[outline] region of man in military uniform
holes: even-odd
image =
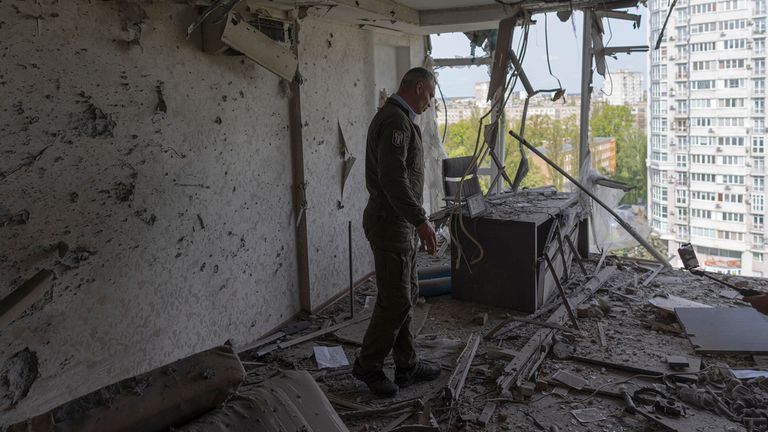
[[[416,116],[427,109],[434,98],[435,76],[425,68],[413,68],[404,75],[397,93],[386,100],[373,119],[368,130],[366,149],[366,185],[369,192],[369,200],[364,212],[363,225],[374,255],[378,296],[369,326],[365,335],[360,353],[354,364],[353,375],[367,384],[373,393],[382,396],[394,396],[399,388],[409,386],[415,382],[436,379],[440,373],[439,366],[417,359],[410,327],[412,319],[412,307],[418,297],[418,282],[415,264],[417,236],[422,246],[430,255],[436,251],[436,235],[422,207],[424,176],[423,153],[420,128],[414,123]],[[392,351],[395,365],[394,384],[383,371],[384,358]]]

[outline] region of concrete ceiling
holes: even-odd
[[[453,32],[461,32],[497,28],[499,20],[511,14],[514,6],[520,6],[531,14],[553,11],[584,8],[607,9],[625,8],[637,5],[638,0],[519,0],[507,0],[503,3],[492,0],[332,0],[306,1],[283,0],[248,0],[248,5],[287,9],[299,9],[303,14],[383,29],[415,34],[427,34]]]

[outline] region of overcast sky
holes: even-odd
[[[580,93],[580,76],[581,28],[582,16],[581,12],[576,12],[573,19],[562,23],[553,13],[547,14],[548,24],[550,61],[553,74],[559,78],[568,93]],[[524,69],[534,88],[550,88],[557,87],[557,80],[549,75],[545,46],[544,15],[535,15],[536,24],[530,28],[527,52],[523,63]],[[441,87],[446,97],[474,96],[474,83],[489,80],[488,67],[483,66],[456,68],[441,68],[437,70]],[[632,22],[612,19],[604,19],[606,33],[603,39],[606,46],[648,45],[647,38],[647,7],[629,8],[629,12],[642,15],[641,25],[640,29],[633,29]],[[459,56],[470,56],[469,40],[460,32],[432,36],[432,58],[451,58]],[[646,73],[646,65],[648,53],[635,53],[630,55],[618,54],[618,60],[609,58],[607,63],[608,71],[624,69]],[[603,86],[603,78],[595,73],[595,88],[610,92],[610,81],[607,77]],[[514,31],[515,41],[513,47],[517,50],[517,42],[522,32],[520,26]],[[484,55],[481,49],[477,49],[476,56]],[[574,36],[574,23],[576,31]]]

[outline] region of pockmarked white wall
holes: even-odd
[[[22,316],[0,331],[0,363],[27,347],[37,355],[40,373],[26,397],[12,410],[0,414],[0,425],[21,420],[118,380],[141,373],[230,340],[238,347],[259,338],[299,312],[295,226],[287,96],[276,76],[242,56],[209,55],[201,51],[197,34],[187,41],[184,31],[197,15],[195,7],[176,2],[42,1],[43,19],[36,20],[14,2],[0,2],[0,216],[29,211],[27,224],[0,225],[0,296],[6,295],[42,268],[55,269],[56,277],[51,291]],[[421,37],[394,37],[310,17],[301,21],[299,37],[303,135],[308,207],[310,293],[313,307],[320,306],[344,290],[348,282],[347,222],[352,221],[356,281],[374,269],[370,254],[360,221],[367,197],[364,182],[364,137],[378,102],[375,68],[392,66],[374,62],[374,45],[406,46],[413,66],[424,64]],[[339,123],[350,153],[357,159],[341,198],[342,157],[339,142]],[[438,150],[427,149],[427,184],[434,184],[434,156]],[[435,112],[427,112],[419,119],[427,135]],[[433,198],[424,203],[432,211]]]
[[[185,40],[185,29],[197,14],[193,7],[169,2],[139,3],[146,13],[139,42],[126,43],[134,34],[123,29],[127,18],[119,3],[79,1],[42,2],[44,14],[38,35],[36,20],[15,11],[14,2],[0,2],[0,171],[6,174],[38,153],[32,163],[0,179],[0,213],[30,212],[27,224],[0,226],[0,297],[43,268],[57,269],[52,293],[0,333],[0,361],[27,347],[39,356],[40,375],[16,409],[0,416],[0,424],[24,418],[115,381],[231,340],[237,345],[249,342],[293,316],[299,310],[291,190],[291,163],[288,130],[288,100],[281,95],[277,77],[246,58],[203,54],[195,40]],[[159,106],[158,87],[165,103],[165,114]]]
[[[321,305],[343,291],[349,282],[348,222],[352,222],[353,237],[352,254],[355,281],[374,269],[369,245],[363,234],[362,216],[368,197],[365,185],[365,145],[368,126],[378,107],[380,90],[384,89],[390,95],[396,92],[401,75],[412,67],[424,65],[423,40],[421,36],[391,35],[318,19],[309,19],[302,22],[300,32],[300,72],[302,76],[302,115],[304,122],[304,149],[309,209],[307,213],[308,220],[310,268],[313,304]],[[426,185],[431,187],[440,182],[435,160],[442,147],[437,139],[434,108],[420,115],[418,121],[423,131],[425,149]],[[343,156],[339,124],[349,153],[356,160],[342,192]],[[428,212],[438,209],[442,202],[436,208],[431,189],[425,196],[424,205]]]

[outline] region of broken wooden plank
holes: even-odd
[[[601,321],[598,321],[597,324],[600,343],[602,347],[606,347],[607,346],[607,342],[604,328]]]
[[[44,269],[39,271],[33,276],[13,291],[0,301],[0,328],[4,327],[11,322],[20,316],[49,290],[55,275],[51,270]]]
[[[284,342],[277,344],[277,348],[283,349],[308,341],[313,339],[333,332],[337,330],[362,321],[366,320],[370,318],[370,314],[365,314],[353,319],[348,320],[330,327],[316,331],[300,337]]]
[[[528,379],[538,367],[548,352],[555,332],[553,329],[541,329],[534,334],[520,351],[520,353],[506,365],[504,374],[497,379],[497,385],[503,394],[507,394],[512,386],[516,387],[522,382]],[[607,281],[612,277],[616,270],[615,266],[609,266],[602,270],[574,293],[571,298],[572,303],[577,305],[589,298]],[[564,306],[560,306],[546,322],[563,325],[567,318],[567,313]]]
[[[457,360],[456,366],[448,381],[444,390],[444,399],[452,402],[458,399],[462,390],[471,365],[478,348],[480,340],[480,336],[476,333],[472,333],[469,337],[465,348]]]

